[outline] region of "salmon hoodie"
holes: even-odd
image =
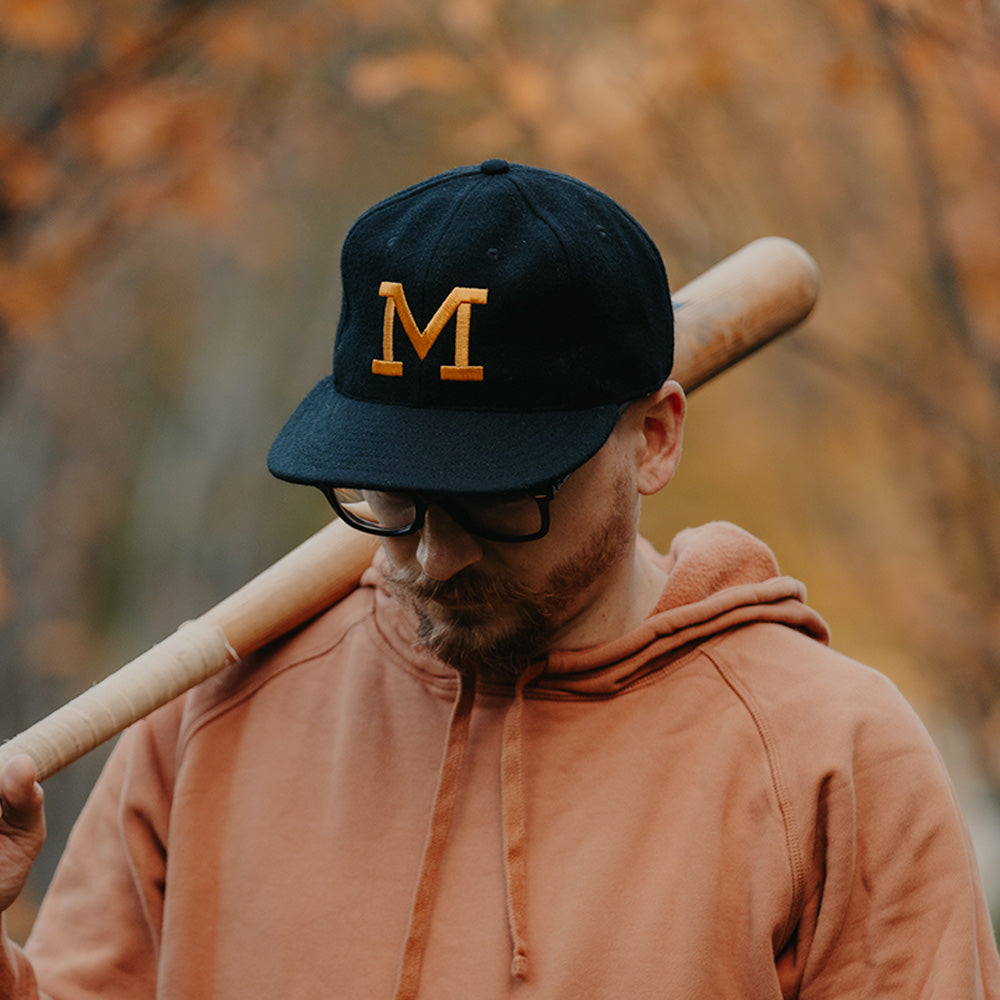
[[[830,650],[824,623],[805,603],[802,585],[779,574],[771,551],[738,528],[718,523],[683,532],[660,562],[670,576],[656,611],[637,629],[603,646],[553,654],[512,688],[469,683],[414,646],[412,614],[387,593],[377,562],[354,593],[314,622],[177,700],[123,734],[76,827],[24,953],[7,940],[0,966],[0,998],[76,1000],[316,998],[479,1000],[512,997],[557,1000],[736,998],[1000,998],[1000,967],[970,843],[944,767],[925,729],[892,685],[879,674]]]

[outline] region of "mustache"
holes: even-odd
[[[392,590],[411,599],[422,601],[449,600],[480,604],[517,603],[531,599],[532,593],[515,581],[494,576],[486,576],[468,568],[446,580],[438,580],[428,576],[418,569],[393,566],[386,576],[386,581]]]

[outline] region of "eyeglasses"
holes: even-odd
[[[433,504],[445,510],[454,521],[468,532],[486,540],[506,542],[524,542],[541,538],[548,532],[550,524],[549,505],[568,476],[541,489],[503,493],[422,493],[407,491],[328,486],[319,487],[340,518],[349,525],[362,531],[385,537],[403,536],[419,531],[423,525],[427,508]]]

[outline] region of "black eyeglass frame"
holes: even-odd
[[[526,498],[535,501],[538,506],[541,523],[538,531],[525,535],[512,536],[501,533],[485,531],[475,525],[462,508],[457,498],[476,497],[475,493],[450,494],[445,492],[424,493],[410,490],[385,490],[412,498],[414,509],[413,523],[406,527],[397,529],[385,528],[358,518],[342,506],[336,496],[336,489],[366,489],[371,487],[346,487],[341,484],[334,486],[323,484],[316,484],[338,516],[348,525],[360,531],[382,537],[400,537],[416,533],[423,527],[427,508],[433,504],[440,507],[461,527],[474,536],[490,541],[518,543],[540,539],[548,533],[551,523],[549,505],[569,477],[568,475],[546,486],[525,491]],[[499,495],[485,493],[477,495],[485,497]]]

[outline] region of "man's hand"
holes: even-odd
[[[7,909],[22,892],[30,870],[45,840],[45,825],[42,788],[37,784],[34,761],[26,755],[14,756],[0,775],[0,912]]]

